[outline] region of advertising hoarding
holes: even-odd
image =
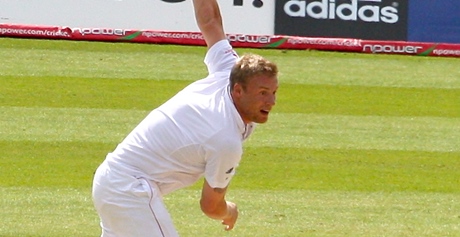
[[[275,12],[275,34],[314,37],[335,37],[356,38],[370,40],[407,40],[408,0],[277,0]]]

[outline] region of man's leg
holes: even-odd
[[[101,219],[102,237],[177,237],[178,235],[169,214],[166,209],[157,188],[145,179],[125,176],[101,167],[95,174],[93,186],[93,197],[96,209]]]

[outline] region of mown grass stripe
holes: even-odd
[[[277,237],[298,236],[329,236],[331,232],[335,236],[352,236],[357,237],[380,236],[404,236],[408,237],[431,236],[457,236],[460,229],[458,225],[460,202],[459,196],[452,194],[405,192],[395,192],[391,193],[379,192],[374,193],[333,191],[326,192],[301,190],[281,191],[266,191],[260,190],[256,193],[245,190],[237,190],[230,193],[230,198],[240,204],[240,215],[238,225],[232,232],[233,236]],[[3,218],[0,235],[5,237],[28,236],[40,236],[57,237],[61,235],[87,237],[96,235],[100,232],[98,219],[92,207],[88,204],[89,192],[85,189],[61,188],[0,188],[0,205],[11,207],[1,209],[0,214]],[[183,209],[193,216],[201,216],[198,204],[199,192],[194,190],[183,190],[164,198],[176,223],[181,223],[177,227],[181,236],[206,236],[210,233],[221,233],[220,225],[213,221],[205,218],[196,218],[191,222],[187,215],[182,214]],[[87,225],[81,227],[82,218]]]
[[[460,133],[460,119],[454,118],[430,117],[395,117],[373,116],[352,116],[286,113],[280,114],[271,114],[269,125],[260,125],[256,135],[248,141],[247,146],[297,147],[314,148],[389,150],[438,151],[447,152],[460,151],[460,139],[456,139]],[[149,111],[96,109],[0,107],[1,116],[0,125],[4,128],[0,133],[0,140],[19,141],[23,140],[42,141],[77,141],[100,142],[118,142],[147,115]]]
[[[304,85],[282,84],[278,92],[278,99],[274,111],[284,113],[311,113],[339,115],[368,115],[391,116],[418,116],[441,117],[460,117],[460,89],[416,88],[393,88],[356,86]],[[187,81],[173,80],[166,80],[156,81],[137,79],[68,78],[62,77],[4,77],[0,80],[5,87],[0,87],[0,106],[51,107],[130,109],[150,110],[161,104],[187,85]]]
[[[384,192],[404,191],[452,193],[460,193],[460,188],[458,184],[460,175],[460,152],[389,151],[385,150],[314,149],[289,147],[249,146],[245,149],[242,161],[237,170],[237,174],[232,182],[235,189],[255,190],[312,190]],[[0,148],[3,152],[0,161],[0,186],[7,187],[69,187],[88,188],[95,170],[109,152],[113,150],[116,144],[109,142],[105,143],[81,141],[53,141],[49,142],[37,141],[0,141]],[[192,189],[199,190],[202,182],[198,182]]]
[[[91,51],[66,51],[67,50],[49,49],[3,49],[0,51],[0,57],[5,58],[0,66],[0,76],[50,77],[58,75],[63,77],[91,78],[93,75],[97,75],[98,78],[136,78],[136,79],[151,79],[151,80],[175,79],[175,80],[190,80],[190,78],[197,79],[205,75],[206,71],[204,64],[202,63],[202,54],[189,55],[186,58],[179,53],[154,52],[132,52],[132,53],[121,54],[115,51],[100,52],[100,51],[91,52]],[[203,69],[199,71],[190,71],[187,69],[197,64],[200,63],[198,66],[194,66]],[[190,61],[190,57],[195,57],[195,61]],[[183,72],[189,71],[186,75]],[[117,65],[123,65],[123,67]]]
[[[5,128],[0,131],[0,140],[21,141],[21,140],[36,141],[75,141],[98,142],[118,142],[148,114],[148,111],[127,110],[105,109],[54,108],[36,108],[14,107],[0,107],[1,114],[0,127]]]

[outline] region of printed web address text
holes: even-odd
[[[361,45],[361,40],[357,39],[322,39],[302,38],[297,38],[293,37],[288,39],[288,43],[296,45],[297,44],[306,45],[310,45],[339,46],[356,47],[360,47]]]
[[[147,31],[142,33],[142,36],[144,36],[148,38],[164,38],[183,39],[195,39],[202,40],[204,39],[202,34],[192,33],[182,33],[162,32],[149,32]]]
[[[22,35],[27,36],[25,35],[37,36],[41,36],[62,37],[71,37],[71,36],[68,32],[61,30],[47,30],[29,29],[25,29],[5,28],[0,28],[0,35]]]
[[[442,56],[443,55],[451,55],[460,56],[460,50],[455,50],[439,49],[435,49],[434,51],[433,49],[433,54],[436,55]]]

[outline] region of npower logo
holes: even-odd
[[[77,32],[81,34],[82,35],[99,35],[118,36],[124,36],[127,34],[127,30],[121,29],[117,29],[99,28],[72,28],[72,32]]]
[[[254,43],[265,44],[271,43],[271,37],[269,36],[265,36],[261,35],[257,36],[253,35],[234,35],[230,34],[226,36],[230,42],[250,43]]]
[[[331,0],[288,0],[284,6],[284,12],[291,17],[310,17],[316,19],[340,19],[346,21],[382,22],[392,24],[399,22],[399,9],[398,11],[399,3],[397,2],[392,2],[391,5],[384,5],[382,0],[349,0],[345,1]]]
[[[394,45],[386,44],[388,45],[380,44],[365,44],[363,47],[363,52],[382,53],[391,53],[412,54],[416,54],[420,53],[418,52],[424,48],[420,46],[406,45]]]

